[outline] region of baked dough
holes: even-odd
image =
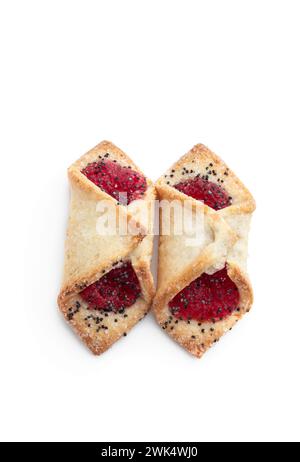
[[[219,157],[203,145],[199,144],[194,147],[176,163],[157,181],[156,186],[160,201],[167,202],[177,200],[182,208],[185,200],[191,203],[191,214],[195,214],[197,210],[203,214],[203,222],[201,226],[201,236],[197,230],[184,229],[181,235],[176,234],[172,225],[169,234],[163,233],[162,229],[164,225],[164,214],[162,210],[160,216],[160,232],[158,274],[158,285],[153,307],[158,322],[169,335],[191,353],[198,357],[202,356],[204,352],[237,322],[244,314],[250,310],[253,298],[251,285],[246,271],[247,243],[251,215],[255,208],[255,202],[250,193]],[[239,304],[238,309],[222,319],[214,320],[207,320],[201,323],[194,319],[177,319],[173,316],[168,303],[181,291],[204,273],[212,275],[226,266],[229,277],[237,286],[239,294]],[[194,179],[197,175],[225,189],[230,196],[230,205],[220,210],[216,210],[189,196],[173,187],[184,180]],[[200,239],[197,245],[190,246],[190,238]]]
[[[106,350],[117,340],[124,335],[140,320],[146,315],[150,307],[154,293],[154,287],[152,275],[150,270],[153,242],[153,203],[155,199],[155,189],[150,180],[146,179],[146,190],[141,200],[135,200],[127,205],[122,205],[114,198],[102,190],[91,181],[81,172],[86,166],[105,158],[116,162],[120,165],[141,173],[139,169],[128,156],[110,142],[104,140],[69,167],[68,174],[71,190],[70,210],[65,249],[65,258],[63,282],[58,299],[58,305],[65,318],[72,327],[94,354],[100,354]],[[93,309],[89,309],[87,303],[80,297],[80,292],[113,269],[127,262],[131,262],[140,284],[141,294],[133,305],[124,311],[116,312],[105,312]],[[115,235],[102,235],[97,230],[97,222],[99,215],[97,204],[104,199],[107,207],[117,214],[117,229]],[[131,234],[125,234],[118,224],[122,221],[130,225]]]

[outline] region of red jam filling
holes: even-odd
[[[216,210],[219,210],[226,207],[230,206],[232,202],[232,198],[228,194],[225,189],[218,185],[208,180],[202,178],[200,176],[181,182],[174,186],[176,189],[197,200],[203,201],[206,205]]]
[[[126,263],[121,266],[113,269],[102,277],[97,281],[89,286],[80,293],[83,300],[88,303],[88,308],[93,309],[117,312],[121,312],[134,304],[141,293],[140,285],[131,263]]]
[[[172,313],[175,317],[186,320],[191,319],[199,321],[218,321],[228,316],[234,311],[239,310],[238,306],[239,302],[239,293],[235,284],[228,276],[226,267],[221,270],[211,275],[203,274],[180,292],[169,302],[169,306]]]
[[[128,167],[124,167],[113,161],[107,159],[103,159],[98,162],[94,162],[87,165],[81,172],[91,181],[108,194],[124,205],[127,205],[131,202],[142,197],[146,190],[146,180],[144,176]]]

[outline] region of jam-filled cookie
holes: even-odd
[[[154,312],[161,327],[175,340],[191,353],[199,357],[243,316],[250,309],[252,302],[252,290],[246,270],[247,242],[251,215],[255,208],[255,203],[250,193],[223,161],[206,147],[199,144],[194,147],[176,163],[157,181],[156,186],[160,201],[170,205],[177,204],[182,213],[172,215],[171,220],[170,232],[165,232],[164,227],[166,218],[163,207],[160,216],[160,236],[157,292],[154,301]],[[182,226],[182,233],[174,232],[174,227],[183,216],[187,204],[195,227]],[[197,221],[196,214],[203,218]]]
[[[95,355],[101,354],[122,336],[126,336],[130,329],[148,313],[154,293],[154,285],[150,269],[153,241],[153,202],[155,198],[155,188],[126,154],[109,142],[103,141],[74,163],[68,170],[71,192],[70,210],[65,251],[65,259],[63,283],[58,299],[59,306],[67,321]],[[105,232],[99,231],[99,224],[105,208],[108,218],[115,217],[115,228]]]

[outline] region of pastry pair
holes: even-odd
[[[177,162],[154,185],[143,174],[128,156],[110,142],[104,141],[83,156],[70,167],[68,172],[71,189],[71,200],[65,252],[64,277],[58,300],[59,306],[66,319],[94,354],[100,354],[106,350],[144,317],[152,306],[158,322],[165,331],[191,353],[199,357],[243,316],[250,309],[252,302],[252,289],[246,272],[247,238],[251,215],[256,206],[251,194],[221,160],[203,145],[197,145]],[[158,273],[158,282],[156,292],[150,268],[153,245],[155,200],[157,196],[160,202],[160,231]]]

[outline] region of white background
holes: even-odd
[[[112,1],[12,1],[0,2],[0,76],[1,234],[0,435],[2,440],[193,441],[299,440],[299,324],[300,320],[299,285],[300,81],[299,54],[300,35],[298,1]],[[255,195],[257,205],[250,238],[249,269],[255,292],[254,310],[200,360],[195,359],[174,343],[156,324],[151,315],[101,357],[94,357],[80,342],[64,322],[56,307],[63,262],[63,248],[68,208],[68,189],[66,169],[73,161],[104,138],[122,147],[154,181],[173,162],[198,142],[206,144],[223,158]]]

